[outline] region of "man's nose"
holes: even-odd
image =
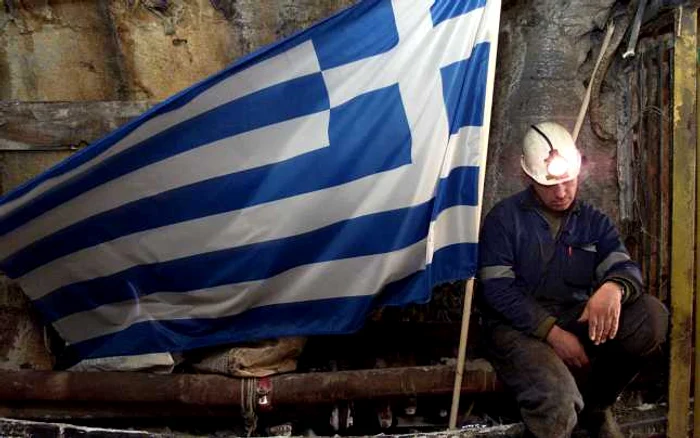
[[[566,192],[565,188],[563,184],[557,184],[554,188],[554,193],[557,198],[564,198],[566,194]]]

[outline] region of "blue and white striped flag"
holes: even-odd
[[[373,306],[428,301],[433,285],[474,275],[500,7],[499,0],[366,0],[292,37],[253,54],[166,101],[0,199],[0,269],[19,282],[43,317],[55,327],[76,359],[131,356],[282,336],[345,333],[359,329]]]

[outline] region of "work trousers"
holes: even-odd
[[[569,369],[546,342],[516,330],[505,324],[496,325],[485,331],[488,356],[497,373],[499,380],[515,395],[523,421],[531,434],[537,437],[553,438],[570,436],[577,422],[578,415],[585,405],[587,409],[603,409],[611,406],[625,387],[636,375],[644,364],[646,358],[659,351],[666,338],[668,327],[668,312],[662,303],[654,297],[644,294],[631,303],[625,303],[622,308],[618,332],[615,338],[597,346],[588,339],[588,325],[573,320],[562,327],[578,336],[586,351],[591,363],[587,369]]]

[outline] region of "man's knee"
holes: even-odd
[[[573,377],[570,374],[566,376],[560,375],[558,376],[554,375],[549,378],[536,383],[527,396],[528,400],[522,400],[523,404],[529,405],[533,408],[536,406],[551,415],[559,414],[560,416],[572,414],[575,414],[583,408],[583,398]]]
[[[667,336],[669,320],[669,313],[665,306],[656,298],[647,294],[643,294],[636,300],[623,308],[618,338],[626,351],[630,354],[641,357],[646,356],[658,350],[665,341]]]
[[[576,424],[578,416],[583,407],[583,399],[572,376],[568,375],[552,375],[549,379],[536,383],[528,393],[522,394],[518,401],[523,419],[527,427],[535,436],[558,437],[568,437]]]
[[[583,407],[583,400],[575,379],[566,366],[556,357],[543,356],[534,362],[540,369],[539,373],[529,375],[529,387],[518,396],[522,407],[538,411],[550,416],[560,418],[576,415]]]

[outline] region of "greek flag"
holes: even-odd
[[[428,301],[433,285],[474,275],[500,8],[499,0],[365,0],[304,31],[253,54],[162,103],[0,199],[0,270],[17,280],[45,320],[55,328],[76,360],[173,352],[214,345],[287,336],[349,333],[361,327],[369,311],[378,306]]]

